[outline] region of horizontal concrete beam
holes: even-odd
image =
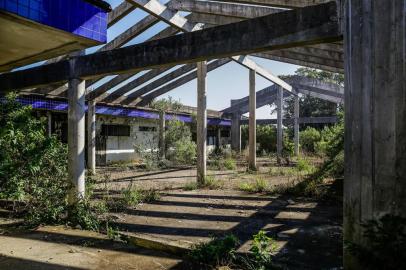
[[[1,91],[3,92],[64,81],[71,77],[77,77],[88,79],[103,75],[129,72],[190,62],[197,62],[203,60],[284,48],[337,41],[342,40],[338,19],[337,7],[335,2],[330,2],[325,4],[277,13],[232,24],[225,25],[194,32],[187,33],[114,50],[96,53],[84,56],[75,57],[69,60],[15,72],[0,74],[0,81]]]
[[[197,78],[197,70],[190,73],[152,92],[140,98],[129,98],[121,102],[124,104],[127,104],[132,106],[136,105],[140,106],[144,106],[150,103],[154,99],[180,86],[184,84]],[[232,60],[227,58],[225,59],[220,59],[213,61],[207,65],[207,73],[226,64]]]
[[[188,0],[176,0],[166,5],[171,9],[184,11],[203,14],[221,15],[224,16],[240,18],[252,18],[259,17],[274,13],[282,11],[280,9],[265,7],[243,5],[239,5],[227,3],[213,2],[202,1]]]
[[[239,4],[246,4],[259,5],[271,7],[292,8],[296,8],[325,3],[332,0],[212,0],[214,1],[229,2]]]
[[[336,116],[331,116],[327,117],[303,117],[299,118],[299,124],[333,124],[338,122],[338,117]],[[277,123],[277,119],[257,119],[256,122],[257,125],[276,125]],[[295,119],[291,118],[286,118],[288,119],[283,119],[283,123],[286,125],[287,124],[293,124]],[[242,119],[244,120],[240,120],[240,125],[248,125],[248,119]]]

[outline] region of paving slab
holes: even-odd
[[[34,231],[15,233],[4,233],[0,235],[0,269],[11,269],[16,270],[39,269],[43,270],[66,269],[78,270],[87,269],[122,269],[120,270],[139,269],[145,270],[152,269],[183,269],[178,267],[182,262],[180,258],[166,253],[133,246],[124,243],[111,241],[104,235],[93,232],[70,229],[61,226],[55,227],[42,227]]]
[[[247,252],[251,246],[252,235],[263,229],[278,242],[279,251],[277,256],[280,261],[288,261],[292,269],[319,269],[340,267],[342,263],[342,224],[341,209],[340,205],[329,205],[299,198],[275,197],[258,194],[247,194],[242,192],[229,190],[199,190],[191,191],[173,190],[162,196],[160,200],[138,206],[119,213],[113,213],[115,220],[114,224],[120,231],[134,240],[133,242],[143,245],[142,240],[146,241],[147,247],[154,248],[154,241],[161,251],[166,244],[171,249],[179,247],[177,251],[181,253],[197,244],[210,241],[214,236],[221,236],[232,233],[240,239],[239,252]]]

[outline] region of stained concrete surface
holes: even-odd
[[[124,243],[110,241],[106,236],[93,232],[69,229],[62,227],[42,227],[37,230],[29,232],[16,232],[8,233],[3,230],[0,239],[0,269],[21,270],[52,270],[67,269],[71,270],[94,269],[105,269],[130,270],[140,269],[144,270],[167,269],[172,269],[180,264],[181,260],[175,256],[160,252],[132,246]]]

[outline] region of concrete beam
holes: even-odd
[[[87,167],[88,171],[92,174],[96,174],[96,102],[93,100],[89,101],[88,100],[87,119]]]
[[[237,4],[247,4],[265,6],[271,7],[290,8],[297,8],[320,4],[325,3],[332,0],[212,0],[214,1],[229,2]]]
[[[201,14],[206,14],[226,16],[230,17],[243,18],[252,18],[259,17],[282,11],[280,9],[273,8],[267,7],[251,6],[245,5],[237,5],[228,3],[212,2],[203,1],[185,0],[176,0],[166,5],[171,9],[184,11]]]
[[[197,77],[198,75],[197,84],[197,140],[197,182],[200,184],[204,184],[206,180],[207,169],[206,166],[207,152],[206,148],[207,132],[207,115],[206,78],[207,71],[206,62],[197,62]]]
[[[241,151],[241,126],[240,128],[241,115],[237,113],[234,113],[232,116],[231,135],[231,146],[232,150],[238,153],[242,152]]]
[[[165,159],[165,149],[166,148],[165,141],[165,137],[166,119],[165,120],[166,113],[163,111],[161,111],[159,115],[159,148],[161,161]]]
[[[338,123],[338,118],[335,116],[330,116],[326,117],[302,117],[298,118],[298,124],[333,124]],[[277,123],[277,119],[257,119],[256,124],[259,125],[276,125]],[[287,118],[283,119],[283,124],[286,125],[290,124],[294,124],[295,120],[294,118]],[[240,120],[240,125],[248,125],[249,120],[243,119],[245,120]]]
[[[335,1],[326,4],[273,14],[249,20],[174,36],[159,40],[109,51],[101,52],[75,58],[72,62],[75,66],[73,75],[69,73],[70,61],[65,61],[15,72],[0,74],[0,83],[3,92],[64,81],[73,76],[88,79],[97,76],[124,72],[128,72],[189,62],[194,62],[204,59],[210,59],[257,52],[265,50],[271,50],[313,44],[337,41],[342,39],[339,25],[337,7]],[[192,51],[190,46],[194,46]]]
[[[183,17],[177,12],[174,11],[162,4],[156,0],[129,0],[134,4],[154,16],[164,21],[183,32],[190,32],[199,30],[203,28],[204,24],[198,23],[195,24],[190,22],[187,18]],[[264,68],[260,66],[246,56],[233,56],[232,59],[246,68],[255,70],[257,73],[266,79],[283,87],[287,90],[291,92],[292,87]]]
[[[110,96],[114,96],[117,100],[117,102],[121,102],[124,104],[129,104],[138,98],[171,81],[195,69],[196,69],[196,64],[187,64],[167,74],[148,84],[141,88],[126,96],[121,96],[121,97],[117,99],[118,95],[122,94],[120,93],[116,93],[117,91],[113,92]],[[112,99],[104,99],[108,102]],[[125,87],[125,91],[126,90],[131,88]]]
[[[256,161],[256,102],[255,79],[255,74],[256,74],[254,70],[250,70],[249,73],[249,109],[250,107],[249,114],[249,158],[248,165],[250,170],[257,170]]]
[[[70,193],[69,202],[73,203],[84,198],[85,194],[85,83],[83,80],[74,78],[69,80],[68,103],[68,177],[68,181],[72,181],[73,188]]]
[[[144,106],[150,103],[154,99],[180,86],[192,80],[197,78],[198,74],[196,70],[178,79],[171,82],[171,83],[167,84],[160,88],[140,98],[129,98],[128,100],[124,100],[123,103],[133,106],[137,105],[140,106]],[[207,66],[207,73],[226,64],[232,60],[226,59],[220,59],[211,62]]]
[[[384,1],[374,0],[368,1],[345,1],[345,27],[346,31],[345,42],[346,61],[345,118],[345,164],[344,187],[344,240],[362,246],[368,245],[370,241],[365,235],[365,228],[361,225],[370,220],[375,220],[389,214],[406,217],[406,101],[406,37],[405,33],[406,25],[406,0]],[[362,269],[369,268],[358,261],[348,250],[344,248],[344,269]]]
[[[120,74],[115,77],[107,82],[101,85],[92,91],[87,94],[86,99],[90,100],[91,99],[96,99],[105,94],[109,90],[128,79],[137,74],[138,72],[130,73]],[[170,69],[172,67],[166,67],[164,68],[159,68],[148,72],[142,76],[139,77],[139,79],[136,79],[132,82],[137,86],[151,79],[155,76],[161,72],[164,72]],[[161,31],[148,40],[156,40],[174,35],[174,34],[178,33],[178,30],[171,27],[168,27]],[[102,97],[105,98],[105,96]]]
[[[136,7],[126,1],[124,1],[120,4],[110,12],[109,11],[108,18],[108,27],[112,26],[113,25],[130,13],[134,10],[136,9]]]
[[[312,63],[300,60],[293,58],[284,57],[273,55],[266,53],[256,53],[251,55],[266,59],[280,62],[292,64],[306,67],[318,69],[331,72],[338,73],[344,73],[344,69],[340,68],[333,67],[318,63]],[[321,62],[323,61],[318,61]]]

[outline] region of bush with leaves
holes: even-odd
[[[189,126],[183,122],[176,120],[170,120],[167,125],[168,127],[166,131],[165,136],[167,152],[167,158],[177,164],[193,164],[195,160],[196,154],[196,144],[192,140],[192,135]]]
[[[302,150],[309,153],[315,153],[315,151],[317,143],[321,140],[321,136],[320,132],[316,129],[311,127],[309,127],[303,131],[300,132],[300,139]]]
[[[28,106],[23,106],[19,103],[15,94],[10,94],[0,102],[0,198],[12,200],[24,201],[24,217],[27,224],[33,226],[41,224],[60,224],[68,222],[74,225],[78,224],[87,229],[95,229],[97,225],[97,220],[93,214],[87,201],[83,201],[77,205],[69,206],[67,200],[67,194],[71,189],[71,185],[67,178],[67,147],[59,141],[54,136],[48,137],[45,130],[45,119],[39,119],[33,116],[32,108]]]
[[[235,260],[235,256],[236,248],[238,244],[238,240],[235,236],[230,234],[225,236],[222,238],[215,238],[211,241],[207,243],[198,244],[190,251],[189,256],[193,261],[199,264],[207,266],[222,266],[231,264]]]

